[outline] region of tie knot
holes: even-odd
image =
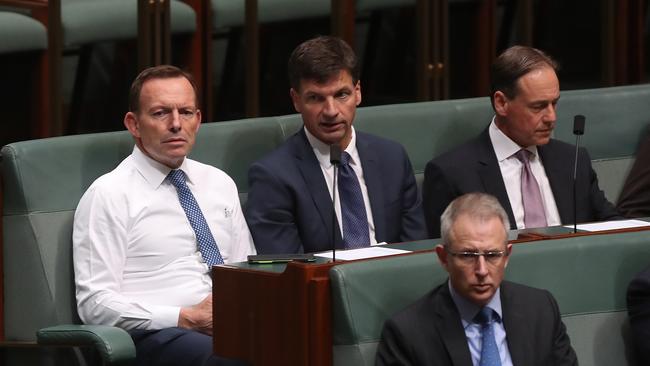
[[[176,170],[171,170],[169,174],[168,173],[168,177],[171,183],[176,187],[182,187],[186,185],[186,178],[185,174],[182,170],[178,169],[174,169]]]
[[[498,317],[494,310],[486,306],[481,309],[474,318],[474,322],[483,325],[488,324],[494,320]]]
[[[532,154],[533,153],[526,149],[520,149],[515,155],[515,156],[521,163],[526,164],[528,163]]]
[[[349,164],[351,157],[348,152],[342,151],[341,154],[341,165],[349,165]]]

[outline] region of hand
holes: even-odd
[[[181,308],[179,315],[178,326],[182,328],[192,329],[212,336],[212,294],[210,294],[199,303],[193,306]]]

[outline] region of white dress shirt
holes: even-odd
[[[524,210],[521,192],[521,172],[523,165],[514,155],[522,148],[502,132],[496,125],[493,119],[489,127],[489,135],[497,158],[512,210],[516,221],[517,229],[521,229],[525,228],[524,219]],[[543,199],[543,203],[548,226],[556,226],[561,224],[559,213],[550,184],[536,146],[526,147],[531,153],[529,162],[531,170],[539,186],[541,195]]]
[[[344,151],[349,154],[351,158],[349,163],[356,175],[359,182],[364,202],[368,223],[370,241],[371,245],[378,245],[377,241],[375,237],[375,228],[367,188],[363,174],[363,170],[356,145],[356,134],[353,126],[352,129],[352,137],[350,143]],[[315,155],[318,160],[331,198],[333,190],[333,166],[330,161],[330,146],[324,143],[314,136],[305,128],[304,129],[308,140],[313,149]],[[336,187],[336,194],[335,209],[340,229],[342,232],[341,209],[338,187]]]
[[[78,312],[84,323],[119,326],[125,329],[158,329],[177,326],[180,308],[195,305],[211,293],[212,283],[208,268],[198,250],[195,234],[179,202],[175,187],[165,178],[171,169],[147,157],[136,146],[132,154],[120,163],[117,168],[97,179],[83,195],[75,213],[73,235],[73,252]],[[237,189],[233,180],[221,170],[186,158],[180,167],[187,175],[187,183],[200,206],[225,262],[246,261],[247,255],[255,253],[253,242],[241,210]]]

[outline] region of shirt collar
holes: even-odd
[[[456,292],[451,284],[451,281],[448,281],[448,285],[450,292],[452,298],[460,314],[464,328],[473,323],[473,320],[481,309],[481,307],[466,299]],[[500,286],[486,305],[488,307],[495,311],[498,315],[499,322],[503,319],[500,294]]]
[[[511,157],[523,148],[512,140],[497,127],[495,122],[495,118],[494,116],[488,130],[490,138],[498,161],[501,162]],[[533,145],[525,148],[532,153],[531,159],[537,156],[537,146]]]
[[[165,165],[151,158],[142,152],[137,145],[135,145],[132,154],[136,168],[150,186],[153,189],[157,189],[164,181],[169,173],[172,169]],[[192,176],[191,171],[187,163],[187,159],[183,159],[182,163],[179,167],[186,175],[188,183],[192,183]]]
[[[328,169],[332,166],[330,159],[330,145],[324,143],[313,135],[304,127],[303,128],[309,143],[313,150],[316,157],[323,168]],[[351,157],[350,164],[353,165],[357,165],[359,161],[358,152],[356,146],[356,133],[354,127],[351,125],[352,133],[352,137],[349,144],[345,150]]]

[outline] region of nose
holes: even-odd
[[[325,100],[324,104],[323,113],[325,117],[329,118],[333,118],[337,116],[339,112],[337,104],[334,98],[330,97]]]
[[[475,265],[475,274],[479,277],[483,277],[487,276],[488,272],[486,260],[485,260],[484,256],[479,256]]]
[[[548,107],[546,109],[544,116],[544,121],[547,122],[554,122],[556,119],[556,105],[552,103],[549,103]]]
[[[170,131],[177,132],[181,129],[180,114],[178,110],[179,109],[174,109],[171,115],[171,119],[169,123],[170,125],[169,127]]]

